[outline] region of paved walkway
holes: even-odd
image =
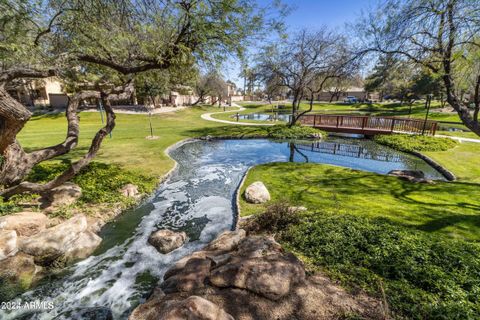
[[[246,109],[238,105],[239,104],[232,103],[232,106],[238,108],[237,110],[231,110],[219,112],[206,113],[201,115],[201,118],[208,121],[211,121],[223,123],[236,125],[253,126],[272,126],[276,124],[256,123],[244,122],[240,122],[224,120],[213,118],[212,115],[224,113],[228,113],[239,112],[246,110]]]
[[[461,143],[465,142],[480,143],[480,139],[467,138],[454,136],[440,135],[434,135],[437,137],[447,138],[451,138],[452,139],[460,142]]]

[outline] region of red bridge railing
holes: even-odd
[[[370,134],[408,133],[419,134],[435,135],[437,127],[437,122],[435,121],[394,117],[342,115],[309,114],[301,116],[299,120],[302,125],[311,126],[328,131],[351,133]]]

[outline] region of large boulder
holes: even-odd
[[[236,249],[241,241],[246,237],[246,232],[242,229],[232,231],[226,231],[221,234],[207,246],[203,250],[195,252],[177,261],[164,275],[164,279],[167,279],[176,274],[184,270],[185,267],[189,260],[194,258],[203,260],[204,259],[208,259],[212,262],[213,266],[217,266],[226,261],[230,256],[228,252]]]
[[[137,186],[133,184],[127,184],[120,189],[120,192],[123,196],[133,198],[139,198],[140,194]]]
[[[0,230],[0,261],[5,259],[13,255],[17,252],[18,248],[17,247],[17,234],[15,230]]]
[[[165,273],[163,284],[155,289],[147,302],[137,307],[130,316],[129,320],[184,319],[230,319],[234,318],[243,320],[272,319],[322,320],[343,318],[347,314],[354,314],[366,319],[380,319],[385,317],[382,302],[364,295],[353,296],[328,279],[307,277],[300,261],[290,253],[285,252],[281,246],[272,238],[256,236],[245,236],[243,230],[231,232],[225,232],[205,248],[181,259],[169,270]]]
[[[91,231],[87,230],[79,234],[79,236],[73,241],[67,244],[65,251],[62,256],[63,256],[63,260],[67,263],[80,259],[83,259],[91,255],[100,244],[103,240],[98,235]]]
[[[46,215],[42,213],[38,212],[21,212],[10,215],[0,217],[0,229],[9,230],[15,230],[18,236],[22,236],[27,237],[35,234],[45,229],[47,224],[48,219]]]
[[[59,257],[67,251],[77,239],[87,228],[87,221],[85,216],[81,215],[78,215],[66,221],[51,228],[46,229],[30,237],[22,239],[20,243],[20,250],[23,252],[35,257],[35,262],[41,265],[47,265]]]
[[[294,286],[305,281],[305,272],[302,264],[293,254],[283,252],[281,246],[272,239],[261,237],[249,237],[242,242],[236,252],[232,254],[232,258],[225,264],[216,269],[212,270],[209,280],[213,285],[221,288],[234,287],[251,291],[272,300],[277,300],[289,294]]]
[[[20,252],[0,262],[0,281],[1,285],[0,294],[0,301],[7,301],[12,299],[20,293],[28,289],[38,278],[39,273],[42,271],[42,268],[35,265],[33,257]]]
[[[245,198],[247,202],[255,204],[259,204],[264,203],[270,200],[271,198],[268,190],[265,185],[261,181],[257,181],[248,186],[245,191]]]
[[[11,283],[15,283],[24,287],[29,287],[34,278],[38,273],[42,271],[41,267],[35,265],[33,257],[21,252],[4,260],[0,264],[0,278]]]
[[[234,320],[233,317],[215,304],[208,300],[198,296],[191,296],[183,300],[155,299],[136,308],[130,316],[129,320],[202,320]]]
[[[44,194],[40,200],[43,204],[43,207],[53,208],[58,207],[66,206],[70,205],[74,203],[81,197],[82,193],[81,189],[78,185],[68,182],[51,190]]]
[[[242,229],[232,231],[226,231],[221,234],[207,246],[204,250],[207,251],[231,251],[237,248],[240,242],[246,237],[246,232]]]
[[[154,232],[149,236],[148,242],[154,247],[162,254],[166,254],[180,247],[184,244],[187,239],[187,236],[185,232],[175,232],[171,230],[166,229],[162,229]]]
[[[160,287],[165,293],[184,292],[191,292],[196,289],[204,287],[206,278],[210,275],[210,270],[213,262],[207,258],[192,258],[187,261],[184,267],[175,274],[169,273],[167,279],[165,276],[165,280]]]

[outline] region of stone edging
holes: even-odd
[[[234,199],[235,197],[235,201],[236,211],[235,209],[236,217],[236,222],[234,223],[235,227],[234,229],[236,230],[240,228],[239,224],[241,217],[241,206],[240,204],[241,190],[243,186],[250,171],[253,167],[249,167],[245,173],[244,174],[235,192]]]
[[[419,152],[415,151],[411,151],[407,153],[409,153],[413,155],[418,157],[423,160],[439,172],[449,181],[454,181],[457,179],[455,175],[449,170],[441,165],[437,162],[431,158]]]

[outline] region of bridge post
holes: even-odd
[[[390,130],[392,134],[394,132],[395,120],[397,119],[393,118],[392,121],[391,130]]]

